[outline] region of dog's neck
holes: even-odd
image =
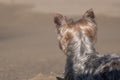
[[[84,56],[88,54],[95,54],[96,52],[95,47],[94,49],[94,45],[90,39],[90,38],[84,35],[80,38],[80,39],[75,37],[75,38],[72,39],[68,45],[67,51],[67,55],[77,55],[75,54],[82,56],[80,57]]]
[[[84,73],[85,67],[84,63],[87,61],[88,61],[88,57],[94,55],[96,55],[96,52],[94,46],[91,41],[90,39],[89,41],[89,38],[85,36],[81,37],[80,39],[78,38],[76,38],[70,41],[70,42],[67,49],[67,58],[66,69],[66,73],[73,70],[76,72],[74,73],[81,73],[79,74]],[[78,69],[80,70],[82,71],[78,71]],[[69,66],[70,64],[71,66],[72,67]],[[70,69],[71,70],[68,69],[69,67]]]

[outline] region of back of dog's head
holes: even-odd
[[[84,15],[83,14],[82,18],[77,21],[73,21],[72,19],[68,19],[67,17],[60,14],[56,14],[54,18],[54,23],[56,24],[57,34],[58,34],[59,46],[62,51],[64,51],[65,54],[66,52],[66,50],[68,45],[72,39],[81,39],[81,35],[82,37],[83,35],[89,37],[87,38],[91,38],[90,39],[93,44],[96,40],[96,35],[97,29],[95,20],[95,16],[93,10],[91,9],[87,11],[86,11]]]

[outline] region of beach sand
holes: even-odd
[[[75,7],[69,9],[68,14],[65,7],[65,10],[64,8],[66,3],[68,7],[70,5],[74,2],[71,0],[67,3],[67,0],[66,0],[62,8],[56,6],[61,4],[57,3],[53,6],[51,6],[51,7],[55,7],[59,9],[57,10],[53,8],[53,12],[51,8],[49,13],[49,9],[44,11],[44,7],[42,3],[38,7],[37,0],[36,3],[37,7],[35,8],[33,5],[25,3],[15,4],[15,3],[11,5],[11,4],[5,2],[1,2],[0,5],[0,80],[56,80],[56,76],[58,76],[63,75],[64,71],[65,61],[65,56],[59,49],[57,39],[57,35],[55,31],[55,26],[53,22],[53,18],[55,13],[59,12],[64,14],[64,15],[76,18],[80,18],[82,13],[83,15],[85,10],[86,11],[89,6],[83,9],[81,7],[79,12],[78,13],[78,7],[75,11],[74,9]],[[119,1],[115,3],[115,1],[109,0],[111,1],[111,5],[107,4],[104,4],[104,7],[109,5],[111,10],[116,11],[109,14],[104,10],[100,10],[100,13],[99,11],[100,3],[97,7],[98,2],[94,3],[93,10],[95,6],[96,17],[96,20],[98,24],[98,37],[96,45],[97,51],[101,53],[102,54],[111,54],[113,53],[120,54],[120,15],[116,12],[119,12],[120,14],[120,10],[117,11],[117,7],[119,7],[118,3]],[[83,6],[81,2],[80,4],[82,5],[76,5],[79,7]],[[88,2],[83,2],[87,4],[86,5],[90,3]],[[116,4],[112,5],[112,3],[113,2]],[[73,4],[77,4],[77,2]]]

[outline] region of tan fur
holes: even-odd
[[[79,22],[79,26],[81,30],[83,33],[84,34],[87,36],[88,36],[93,40],[91,41],[96,42],[97,38],[96,39],[97,31],[97,27],[93,27],[93,26],[88,24],[90,23],[83,19]]]

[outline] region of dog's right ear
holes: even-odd
[[[54,17],[54,23],[55,23],[57,28],[63,27],[67,25],[66,18],[66,17],[60,14],[56,14]]]
[[[88,10],[87,10],[83,16],[85,18],[89,18],[94,19],[95,17],[95,15],[93,9],[92,8]]]

